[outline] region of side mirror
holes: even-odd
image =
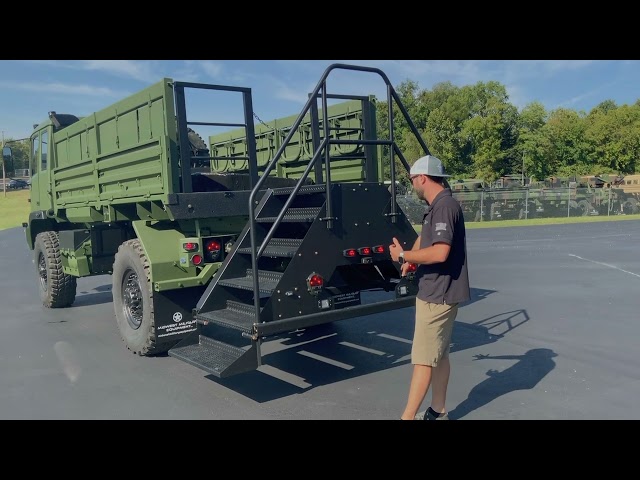
[[[2,166],[3,172],[8,169],[10,172],[13,168],[12,155],[12,151],[10,147],[6,146],[5,146],[2,151]]]
[[[3,160],[6,164],[6,162],[10,162],[12,157],[12,150],[10,147],[6,146],[5,146],[2,151]]]

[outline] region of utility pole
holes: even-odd
[[[5,170],[4,149],[4,131],[2,131],[2,148],[3,156],[2,161],[3,187],[4,197],[8,196],[7,195],[7,188]]]

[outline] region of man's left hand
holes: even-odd
[[[398,240],[394,236],[393,240],[393,244],[389,245],[389,250],[391,257],[394,262],[398,262],[399,258],[399,254],[403,251],[404,251]]]

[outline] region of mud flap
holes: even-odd
[[[199,327],[192,313],[198,301],[204,292],[205,287],[195,287],[191,288],[165,291],[161,292],[156,291],[153,295],[154,303],[154,311],[156,335],[156,345],[168,345],[172,346],[199,329]]]

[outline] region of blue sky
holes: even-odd
[[[166,77],[181,81],[248,87],[252,89],[253,110],[260,119],[267,121],[280,117],[299,114],[307,99],[307,95],[317,84],[327,66],[336,63],[362,65],[381,69],[396,88],[404,80],[413,80],[423,89],[430,89],[439,82],[448,81],[458,86],[472,85],[480,81],[498,81],[506,87],[511,103],[520,108],[533,101],[541,101],[549,111],[561,107],[588,111],[602,101],[612,99],[619,105],[632,104],[640,97],[640,61],[634,60],[149,60],[0,60],[0,129],[6,138],[18,139],[28,137],[33,125],[45,120],[49,111],[84,116],[101,109]],[[333,70],[329,76],[328,93],[351,95],[375,95],[381,99],[386,99],[384,83],[378,75],[353,71]],[[242,111],[238,94],[225,94],[208,103],[187,99],[189,120],[208,122],[243,122]]]

